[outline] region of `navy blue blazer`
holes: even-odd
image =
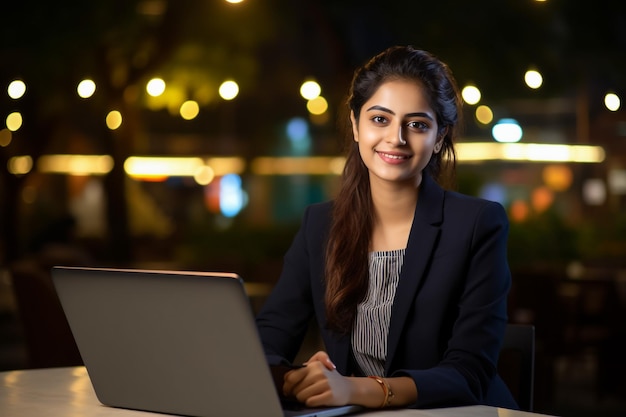
[[[518,408],[507,387],[497,374],[496,366],[507,321],[507,298],[511,283],[507,257],[508,219],[501,204],[444,190],[426,174],[423,179],[393,307],[387,343],[388,354],[385,367],[385,376],[409,376],[414,380],[418,391],[418,400],[412,407],[418,408],[481,404],[509,408]],[[326,328],[324,304],[324,256],[326,238],[329,230],[332,202],[311,205],[306,209],[301,226],[284,258],[283,271],[267,301],[257,316],[257,325],[269,363],[291,362],[298,352],[310,320],[315,315],[327,352],[341,374],[350,375],[356,372],[349,335],[339,335]]]

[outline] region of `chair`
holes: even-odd
[[[509,388],[519,405],[521,410],[529,412],[533,410],[534,375],[535,351],[535,330],[534,325],[508,324],[506,329],[502,347],[498,364],[498,372]]]
[[[44,269],[36,262],[24,260],[11,264],[10,273],[20,319],[22,325],[25,345],[28,356],[27,368],[44,368],[82,365],[83,363],[48,271]]]

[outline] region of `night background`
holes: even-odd
[[[306,205],[332,198],[337,186],[347,119],[344,103],[354,68],[390,45],[407,44],[433,52],[450,66],[460,88],[471,85],[481,90],[479,103],[464,103],[464,126],[458,145],[496,145],[491,128],[501,119],[514,119],[524,131],[519,144],[563,145],[571,157],[576,146],[591,147],[603,156],[593,161],[556,157],[540,150],[541,158],[471,157],[459,150],[457,190],[501,202],[510,216],[509,259],[513,276],[509,321],[536,325],[535,411],[566,416],[614,416],[626,414],[626,325],[626,109],[626,2],[619,0],[562,0],[390,1],[373,4],[359,1],[245,0],[234,5],[222,0],[5,1],[0,29],[0,370],[73,365],[77,360],[48,278],[49,267],[60,264],[238,272],[247,282],[271,288]],[[299,91],[304,81],[316,81],[321,88],[322,110],[317,112]],[[539,88],[530,88],[523,78],[527,70],[539,71],[543,79]],[[236,97],[227,100],[219,90],[224,81],[236,81]],[[82,80],[91,80],[96,91],[82,98],[76,90]],[[165,82],[162,93],[153,95],[145,88],[155,77]],[[154,161],[153,170],[134,170],[132,162]],[[617,106],[607,104],[607,93],[618,100]],[[13,82],[23,81],[23,94]]]

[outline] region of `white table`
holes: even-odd
[[[97,400],[85,367],[72,367],[68,368],[57,368],[0,372],[0,417],[110,417],[148,417],[161,416],[162,414],[121,409],[104,406]],[[473,406],[469,407],[447,408],[425,410],[393,410],[371,411],[363,414],[374,417],[524,417],[541,416],[541,414],[523,412],[484,406]]]

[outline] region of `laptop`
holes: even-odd
[[[212,417],[340,416],[362,410],[357,406],[329,407],[317,409],[284,406],[263,352],[250,303],[242,280],[237,274],[224,273],[69,267],[52,267],[52,279],[98,400],[107,406],[187,416]]]

